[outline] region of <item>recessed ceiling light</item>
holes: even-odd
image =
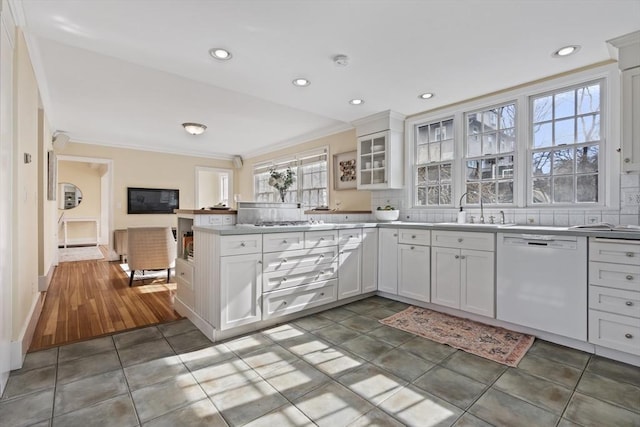
[[[228,60],[232,58],[232,54],[227,50],[222,48],[213,48],[209,50],[210,55],[214,58],[220,60]]]
[[[297,78],[292,81],[293,85],[300,87],[305,87],[310,85],[310,81],[308,79],[302,78]]]
[[[354,105],[359,105],[364,104],[364,100],[360,99],[351,99],[349,102],[349,104]]]
[[[199,135],[203,133],[207,128],[207,126],[203,124],[197,123],[191,123],[187,122],[189,123],[183,123],[182,125],[186,132],[187,132],[192,135]]]
[[[434,93],[424,93],[417,96],[421,99],[429,99],[434,97]]]
[[[554,52],[553,52],[552,56],[555,57],[565,57],[576,53],[580,50],[580,46],[578,45],[569,45],[571,46],[566,46],[559,49]]]

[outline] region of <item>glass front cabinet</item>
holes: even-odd
[[[357,188],[366,190],[403,188],[403,158],[402,133],[387,130],[371,134],[358,137],[357,154],[358,161],[356,166],[357,172]]]

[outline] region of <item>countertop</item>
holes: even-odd
[[[315,231],[358,228],[399,228],[461,231],[494,232],[548,235],[552,234],[611,238],[640,240],[640,231],[624,230],[599,230],[580,228],[544,226],[538,226],[507,224],[503,225],[495,224],[467,224],[445,223],[429,223],[394,221],[390,222],[378,222],[372,221],[368,222],[338,223],[292,226],[284,226],[262,227],[237,225],[215,226],[193,226],[194,230],[202,231],[222,235],[261,234],[306,231]]]
[[[229,209],[196,209],[192,210],[188,209],[174,209],[174,213],[179,214],[202,215],[220,215],[233,214],[237,214],[237,210]]]

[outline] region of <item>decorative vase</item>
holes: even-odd
[[[286,193],[287,193],[286,189],[279,189],[279,194],[282,202],[284,203],[285,201]]]

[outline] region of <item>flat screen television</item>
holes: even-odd
[[[127,214],[173,214],[175,209],[179,209],[179,190],[175,189],[143,188],[137,188],[127,187]]]

